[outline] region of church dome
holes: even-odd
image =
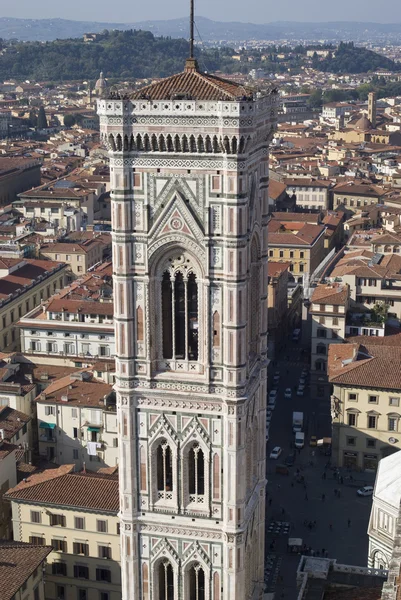
[[[355,124],[354,129],[358,130],[359,131],[367,131],[372,129],[372,124],[370,120],[365,116],[367,115],[363,115]]]
[[[100,72],[100,76],[98,80],[96,81],[95,85],[95,89],[97,90],[101,90],[107,87],[107,81],[104,79],[103,72]]]

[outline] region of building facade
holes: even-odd
[[[401,449],[399,434],[401,423],[400,399],[401,395],[401,380],[398,367],[401,353],[400,346],[387,346],[380,342],[386,338],[375,337],[369,338],[369,343],[364,336],[361,342],[331,345],[329,350],[328,369],[329,380],[333,387],[331,399],[332,423],[332,460],[335,465],[361,471],[375,471],[381,459]]]
[[[8,491],[7,497],[12,507],[14,538],[18,541],[24,541],[38,548],[50,547],[46,570],[46,598],[57,600],[121,600],[121,586],[118,508],[118,479],[116,475],[73,472],[73,466],[67,464],[55,469],[48,469],[38,474],[33,474],[25,481]]]
[[[115,94],[98,101],[101,137],[109,149],[111,184],[118,419],[121,431],[120,480],[122,571],[122,599],[143,598],[147,600],[190,598],[209,600],[261,598],[263,594],[265,502],[265,416],[267,361],[267,277],[268,147],[276,124],[277,94],[274,88],[260,97],[242,86],[199,72],[196,61],[189,59],[183,72],[125,97]]]

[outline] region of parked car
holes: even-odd
[[[269,440],[269,430],[267,427],[266,432],[266,442],[270,441]]]
[[[364,486],[364,487],[357,490],[357,495],[360,496],[372,496],[374,489],[372,486]]]
[[[277,370],[274,374],[274,375],[273,379],[274,383],[278,383],[280,379],[280,372],[278,371]]]
[[[288,477],[289,473],[289,470],[287,466],[283,464],[278,464],[276,467],[275,472],[279,474],[287,475]]]
[[[272,417],[272,411],[268,410],[266,414],[266,423],[269,424],[270,424]]]
[[[277,395],[278,391],[276,390],[271,390],[269,393],[269,400],[274,400],[275,402]]]
[[[282,452],[282,448],[278,446],[277,446],[275,447],[274,447],[270,454],[270,458],[273,459],[278,459]]]
[[[311,436],[310,437],[309,445],[312,447],[318,446],[317,445],[317,436],[313,435]]]
[[[268,410],[273,411],[275,408],[276,403],[275,399],[269,399],[268,404]]]
[[[297,392],[297,396],[303,396],[304,394],[304,386],[298,386]]]
[[[286,399],[291,399],[292,397],[292,392],[291,388],[286,388],[284,395]]]
[[[285,465],[289,467],[294,465],[295,459],[295,455],[296,454],[292,453],[286,456],[284,463],[285,461]]]
[[[301,376],[301,378],[299,380],[299,385],[301,385],[305,386],[306,382],[306,378]]]

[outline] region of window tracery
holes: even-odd
[[[178,256],[168,258],[167,267],[163,274],[161,286],[162,308],[162,322],[163,358],[177,360],[198,361],[199,345],[198,335],[199,331],[198,310],[198,287],[197,278],[190,259],[183,251]]]

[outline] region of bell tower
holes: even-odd
[[[265,430],[267,359],[267,290],[268,152],[277,117],[277,91],[273,88],[262,93],[199,71],[192,50],[184,71],[127,95],[109,89],[98,103],[102,141],[109,149],[112,209],[113,267],[116,341],[116,386],[120,440],[120,479],[123,600],[238,600],[263,598],[265,513]]]

